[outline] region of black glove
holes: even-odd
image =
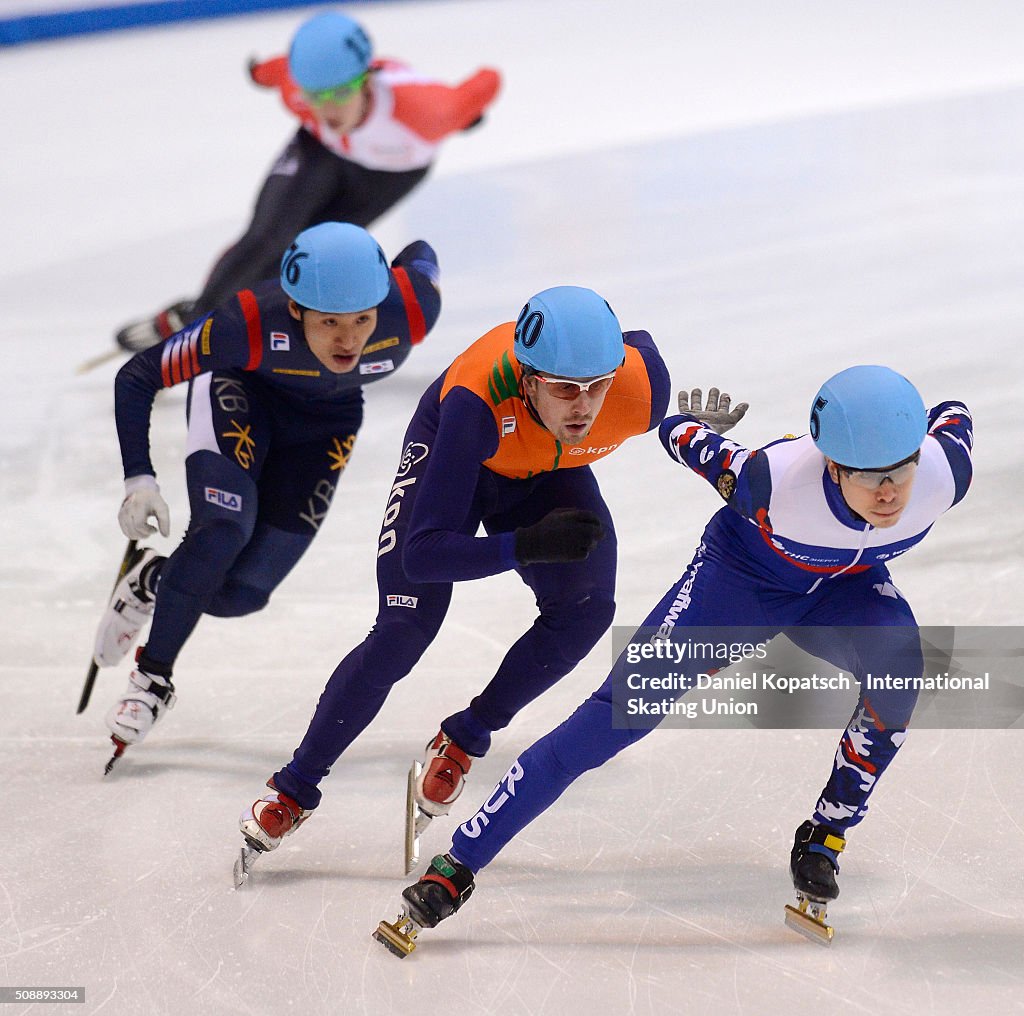
[[[605,529],[597,515],[592,512],[578,509],[565,508],[554,510],[532,526],[520,528],[515,531],[515,557],[520,566],[538,563],[560,563],[585,560],[605,534]]]

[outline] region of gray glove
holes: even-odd
[[[708,392],[706,403],[702,409],[702,392],[700,388],[694,388],[690,392],[680,391],[678,395],[679,413],[690,415],[720,435],[726,433],[742,419],[749,407],[747,403],[741,403],[731,410],[731,396],[727,393],[720,393],[718,388],[712,387]]]

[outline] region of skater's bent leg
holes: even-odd
[[[307,797],[291,794],[304,807],[315,807],[320,793],[308,793],[327,775],[338,758],[380,710],[392,686],[412,670],[439,630],[451,600],[452,583],[413,583],[406,577],[402,564],[402,552],[411,515],[428,457],[402,457],[394,489],[400,492],[385,512],[377,559],[378,610],[376,623],[367,638],[339,664],[325,687],[308,730],[290,763],[277,776],[300,784],[295,788]],[[419,443],[428,448],[434,438],[429,422],[423,423],[418,410],[406,431],[404,448]],[[479,519],[476,515],[466,520],[466,532],[475,532]]]
[[[347,655],[334,671],[321,696],[305,736],[285,769],[308,786],[314,787],[327,776],[337,759],[376,716],[394,685],[411,671],[436,636],[450,602],[452,585],[437,583],[415,587],[418,600],[416,609],[381,605],[376,624],[364,641]],[[299,797],[295,798],[305,807],[314,807]],[[392,588],[382,583],[383,590]]]
[[[312,542],[313,535],[287,532],[259,522],[251,539],[238,557],[221,587],[207,606],[206,613],[221,617],[241,616],[264,609],[271,594],[295,566]]]
[[[564,722],[521,755],[480,810],[457,830],[453,843],[453,856],[475,872],[483,867],[524,827],[552,804],[581,773],[602,765],[626,747],[644,737],[658,723],[642,713],[638,718],[629,712],[628,701],[622,694],[633,668],[628,650],[620,655],[602,686]],[[679,585],[689,580],[691,591],[698,586],[688,573],[667,592],[643,622],[641,630],[657,628],[678,598]],[[660,700],[664,693],[657,691],[655,696]],[[646,692],[638,697],[645,701]]]
[[[512,765],[480,810],[455,832],[451,852],[453,857],[476,873],[483,868],[525,827],[555,802],[580,775],[603,764],[624,748],[643,737],[649,730],[614,730],[611,699],[599,697],[600,691],[580,706],[572,716],[524,752]]]
[[[519,711],[562,679],[591,651],[610,626],[615,612],[614,592],[616,572],[617,544],[613,522],[592,473],[582,469],[551,477],[521,506],[487,521],[487,531],[510,531],[521,525],[531,525],[553,509],[568,506],[593,511],[603,522],[606,534],[586,560],[572,563],[534,565],[518,569],[521,578],[533,590],[540,613],[530,629],[509,649],[492,679],[464,710],[443,720],[442,730],[470,755],[485,755],[490,745],[490,732],[505,728]]]
[[[426,177],[430,167],[397,172],[369,169],[351,162],[336,159],[342,170],[336,182],[334,196],[325,209],[324,215],[326,219],[348,222],[367,228],[378,218],[394,206]]]
[[[878,782],[906,739],[907,729],[918,695],[915,689],[886,688],[869,690],[864,687],[864,674],[893,672],[876,669],[883,664],[884,655],[876,660],[875,669],[861,671],[862,690],[857,707],[841,738],[834,758],[832,772],[816,804],[813,817],[815,821],[842,832],[859,823],[867,813],[869,799]],[[918,655],[916,664],[911,664],[906,676],[919,676],[924,662]],[[874,635],[880,644],[886,642],[879,632]]]
[[[842,833],[859,823],[867,813],[868,799],[904,741],[918,694],[914,688],[899,688],[900,678],[918,678],[924,670],[919,631],[910,607],[891,583],[886,569],[874,569],[850,581],[841,601],[824,607],[814,616],[815,627],[788,630],[789,637],[802,648],[854,674],[862,684],[858,704],[839,742],[829,779],[816,804],[812,820]],[[867,682],[868,675],[898,679],[869,689]]]
[[[259,511],[253,535],[233,566],[220,590],[207,608],[207,613],[219,616],[237,616],[260,610],[267,604],[270,596],[311,546],[330,510],[343,473],[344,462],[339,469],[337,449],[344,449],[350,456],[362,421],[362,406],[358,404],[334,412],[329,420],[313,420],[306,427],[303,418],[296,417],[297,425],[316,435],[309,440],[286,442],[280,438],[265,458],[259,483]]]
[[[545,606],[534,624],[509,650],[494,677],[466,709],[445,719],[441,726],[445,733],[472,756],[483,756],[490,747],[490,732],[505,728],[517,713],[570,672],[590,651],[609,627],[614,615],[615,605],[611,596],[594,593],[574,603],[560,602]]]
[[[245,232],[216,262],[194,304],[195,315],[206,313],[230,298],[237,291],[250,287],[262,279],[276,276],[282,254],[300,231],[324,219],[320,211],[325,208],[336,188],[340,161],[306,132],[300,130],[275,163],[265,181],[258,196],[251,221]]]
[[[187,469],[192,516],[183,541],[162,566],[152,627],[145,650],[147,659],[170,667],[224,581],[235,561],[251,537],[256,515],[256,486],[242,470],[213,452],[198,452],[190,457]],[[205,500],[198,488],[208,485],[240,495],[242,510],[230,510]]]

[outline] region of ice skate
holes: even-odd
[[[794,846],[791,853],[790,869],[797,896],[797,908],[787,904],[785,920],[787,926],[815,942],[826,945],[832,941],[834,930],[827,922],[827,904],[839,896],[839,888],[835,876],[839,872],[838,855],[846,846],[845,839],[825,826],[815,825],[809,819],[796,830]]]
[[[240,816],[239,826],[246,842],[240,849],[240,854],[235,862],[233,874],[235,888],[239,888],[247,881],[254,863],[262,853],[276,849],[286,835],[293,833],[312,813],[312,809],[303,809],[294,799],[278,791],[272,777],[266,784],[273,792],[257,801]]]
[[[136,744],[143,740],[160,717],[176,703],[176,697],[169,673],[161,674],[153,664],[138,662],[143,654],[143,646],[137,652],[137,665],[130,675],[128,689],[114,704],[107,713],[106,722],[112,733],[112,740],[115,750],[105,769],[106,776],[123,754],[126,747]]]
[[[120,663],[137,640],[142,628],[154,612],[155,600],[151,580],[155,566],[166,559],[152,549],[139,546],[130,560],[126,572],[115,587],[97,630],[94,647],[94,661],[98,667],[110,667]]]
[[[173,304],[153,317],[134,321],[121,328],[115,335],[116,344],[127,352],[134,353],[154,346],[182,329],[193,317],[193,305],[191,301],[181,301]]]
[[[414,762],[409,770],[407,792],[405,837],[405,874],[411,873],[419,863],[419,839],[433,817],[447,814],[451,806],[461,793],[471,765],[471,758],[443,732],[439,731],[433,740],[427,744],[422,763]]]
[[[441,730],[425,749],[422,771],[416,779],[416,798],[419,809],[429,816],[434,817],[447,814],[451,806],[461,793],[472,763],[468,754],[464,751]]]
[[[394,922],[381,921],[372,937],[400,959],[415,951],[417,936],[422,929],[433,927],[459,910],[475,889],[473,872],[453,858],[450,854],[434,856],[426,873],[413,885],[406,888],[402,894],[404,902],[401,912]]]
[[[432,817],[418,807],[416,796],[417,781],[422,769],[422,763],[414,760],[408,773],[407,784],[405,826],[405,863],[404,872],[407,876],[418,866],[420,857],[420,837]]]

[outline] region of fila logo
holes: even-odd
[[[242,509],[242,499],[239,495],[216,488],[212,487],[205,487],[205,499],[206,501],[239,513]]]
[[[395,369],[393,360],[389,359],[365,363],[360,363],[359,370],[360,374],[367,375],[389,372]]]
[[[510,435],[516,431],[516,420],[514,416],[510,417],[503,417],[501,421],[501,435],[502,437]]]
[[[387,594],[387,606],[392,607],[397,607],[416,608],[418,601],[418,597],[405,595]]]
[[[600,455],[608,454],[616,448],[618,448],[618,443],[607,446],[595,447],[589,446],[585,448],[578,446],[574,446],[569,450],[569,454],[574,455],[583,455],[585,454]]]
[[[290,337],[287,333],[277,332],[270,332],[270,345],[272,351],[290,351]]]

